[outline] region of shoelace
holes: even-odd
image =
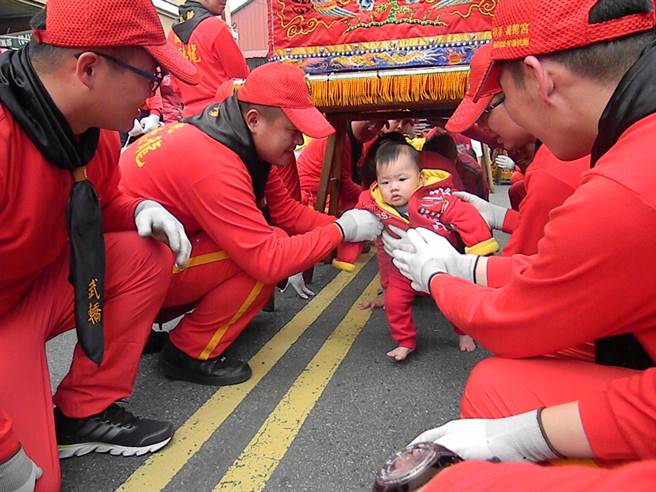
[[[102,417],[107,423],[120,426],[125,427],[133,426],[139,419],[133,414],[124,408],[118,405],[113,404],[105,411]]]

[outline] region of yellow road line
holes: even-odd
[[[345,287],[355,278],[357,274],[370,259],[371,255],[363,256],[352,274],[341,272],[327,285],[273,337],[258,352],[249,362],[253,372],[251,379],[240,385],[221,387],[178,429],[171,444],[165,449],[154,454],[125,481],[117,490],[123,491],[142,492],[148,490],[162,490],[175,475],[193,456],[233,411],[248,395],[306,330]]]
[[[371,316],[371,311],[359,309],[356,304],[365,299],[375,297],[378,286],[378,277],[375,277],[361,295],[312,360],[306,367],[239,457],[216,486],[214,491],[261,491],[292,443],[310,412],[313,409],[336,370],[346,356],[358,334]]]

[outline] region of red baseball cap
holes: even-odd
[[[310,95],[310,88],[306,80],[304,72],[299,68],[280,62],[271,62],[260,66],[253,70],[247,77],[244,84],[237,92],[238,101],[280,108],[299,131],[313,138],[323,138],[333,134],[335,130],[319,110],[315,106]]]
[[[541,55],[568,50],[623,37],[636,33],[649,30],[656,26],[656,18],[653,0],[646,0],[642,2],[632,2],[634,13],[609,20],[594,20],[600,16],[595,9],[600,0],[554,0],[548,3],[541,0],[502,0],[496,8],[493,19],[491,60],[479,85],[474,91],[475,95],[474,100],[493,93],[500,88],[499,81],[500,69],[496,60],[510,60],[523,58],[532,55]]]
[[[480,98],[474,103],[475,89],[480,86],[480,80],[485,75],[486,71],[492,60],[491,55],[492,46],[488,43],[476,50],[471,59],[467,90],[463,99],[455,111],[446,123],[445,128],[449,131],[455,133],[459,133],[464,131],[471,127],[479,118],[488,106],[493,98],[495,94],[488,94]],[[499,86],[497,93],[502,91]]]
[[[160,66],[188,84],[197,84],[202,78],[195,66],[185,59],[173,45],[167,43],[166,37],[157,13],[151,0],[89,0],[82,2],[74,0],[48,0],[45,11],[45,26],[38,26],[33,31],[33,35],[40,43],[69,48],[142,47],[158,62]]]

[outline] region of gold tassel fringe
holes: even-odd
[[[308,82],[311,88],[312,97],[316,106],[320,108],[352,108],[360,106],[376,106],[381,109],[401,103],[421,103],[458,101],[463,98],[466,89],[468,74],[468,69],[428,73],[389,75],[369,75],[364,71],[361,77],[354,76],[344,77],[309,77]]]

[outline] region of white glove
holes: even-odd
[[[433,275],[439,273],[447,273],[473,282],[474,269],[477,257],[476,255],[464,255],[457,252],[445,238],[427,229],[418,228],[407,231],[407,238],[415,250],[414,254],[398,248],[392,252],[393,262],[400,272],[412,282],[411,287],[418,291],[429,293],[430,280]]]
[[[302,272],[289,277],[287,283],[284,288],[281,289],[281,292],[285,292],[286,289],[291,285],[298,295],[300,297],[303,299],[308,299],[308,296],[313,296],[316,294],[308,288],[305,283]]]
[[[160,119],[159,115],[153,114],[145,117],[140,120],[140,125],[142,128],[144,134],[156,129],[160,126]]]
[[[496,157],[495,162],[497,167],[503,169],[511,169],[511,170],[515,168],[515,161],[507,155],[500,154]]]
[[[466,192],[458,191],[453,194],[460,199],[471,204],[479,213],[485,221],[490,229],[494,229],[501,230],[507,213],[509,209],[496,205],[492,204],[472,194]]]
[[[187,262],[191,253],[191,244],[185,232],[183,225],[169,212],[157,202],[150,200],[144,200],[137,205],[135,212],[135,222],[138,233],[141,237],[153,237],[167,243],[173,252],[176,253],[176,266],[183,267]]]
[[[373,241],[382,233],[383,226],[376,216],[365,210],[354,209],[346,211],[336,222],[342,230],[345,242],[352,242]]]
[[[139,120],[135,119],[134,121],[133,128],[129,131],[128,132],[128,136],[132,138],[142,135],[144,132],[143,128]]]
[[[0,491],[32,492],[35,488],[35,483],[42,475],[42,471],[27,455],[22,448],[8,461],[0,464]]]
[[[413,440],[411,444],[419,442],[435,442],[458,454],[462,458],[466,460],[488,460],[493,461],[516,462],[526,461],[537,462],[547,461],[561,457],[553,452],[544,438],[538,420],[537,409],[529,412],[510,417],[498,419],[464,419],[451,421],[442,426],[426,431]]]
[[[383,230],[382,238],[383,246],[386,253],[391,257],[393,256],[393,250],[402,250],[411,253],[415,252],[414,246],[410,242],[407,236],[407,232],[393,225],[389,225],[388,227],[398,238],[393,237],[387,230]]]

